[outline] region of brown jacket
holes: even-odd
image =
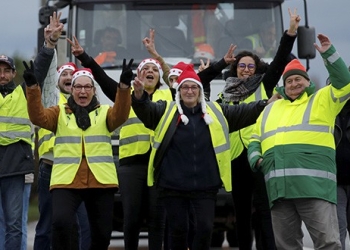
[[[44,108],[41,102],[41,93],[39,85],[34,85],[34,86],[26,88],[27,103],[29,116],[31,121],[33,124],[51,131],[55,133],[57,129],[58,115],[59,117],[60,110],[59,106],[55,106],[47,108]],[[131,97],[130,88],[126,89],[120,89],[118,86],[118,89],[113,107],[109,108],[107,115],[107,126],[109,131],[112,132],[126,121],[129,115],[131,103]],[[74,188],[78,189],[87,188],[105,188],[116,187],[116,185],[105,185],[98,182],[92,173],[84,157],[76,175],[72,183],[67,185],[59,185],[51,186],[50,189],[59,188]],[[72,113],[68,106],[66,109],[66,113]],[[84,146],[82,143],[83,152],[84,154]]]

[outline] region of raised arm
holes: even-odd
[[[332,86],[337,89],[341,89],[346,86],[350,84],[350,74],[348,68],[343,60],[339,55],[328,37],[319,33],[317,37],[320,43],[320,46],[315,43],[314,45],[317,51],[319,52],[323,59],[326,67],[329,73]]]
[[[26,85],[27,106],[28,110],[29,118],[33,124],[51,131],[56,132],[57,127],[57,123],[59,112],[59,107],[55,106],[45,109],[44,108],[41,102],[41,92],[34,73],[34,65],[32,61],[30,61],[30,68],[24,61],[25,70],[23,74],[23,77],[25,81]]]
[[[99,85],[104,94],[113,102],[114,102],[117,90],[118,82],[117,82],[106,74],[105,72],[97,62],[91,57],[86,53],[79,43],[77,38],[73,35],[73,41],[67,38],[67,40],[71,45],[71,49],[72,53],[77,59],[81,61],[82,65],[87,68],[90,68],[93,74],[96,81]]]
[[[55,11],[51,17],[50,15],[50,22],[48,26],[44,28],[44,33],[45,43],[39,52],[34,62],[34,71],[35,75],[40,87],[43,88],[43,85],[48,84],[52,84],[56,85],[57,81],[52,83],[48,81],[47,75],[52,75],[50,66],[52,61],[54,57],[55,47],[63,29],[63,25],[60,21],[61,13],[60,11],[57,15]],[[56,75],[56,68],[55,73]]]
[[[291,53],[297,35],[297,31],[301,18],[297,13],[296,8],[293,13],[289,8],[288,10],[290,18],[290,25],[287,31],[285,31],[282,37],[276,54],[273,60],[269,66],[262,80],[268,97],[272,97],[273,90],[276,86],[281,77],[285,67],[289,61],[288,59]]]
[[[170,87],[171,87],[169,83],[168,76],[170,71],[170,67],[168,66],[164,60],[158,53],[156,50],[155,45],[154,39],[155,37],[155,31],[154,29],[150,29],[149,32],[149,37],[145,37],[142,41],[145,47],[149,53],[152,57],[160,62],[163,72],[163,79],[166,84]]]

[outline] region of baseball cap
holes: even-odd
[[[14,70],[16,70],[15,63],[14,65],[14,60],[11,58],[5,55],[0,55],[0,62],[3,62],[7,64]]]

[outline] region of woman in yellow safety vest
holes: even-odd
[[[253,232],[255,232],[257,248],[270,249],[275,249],[274,237],[264,180],[261,173],[254,173],[251,171],[247,157],[247,149],[253,126],[249,126],[234,132],[230,134],[231,148],[232,190],[232,197],[234,204],[234,211],[236,219],[236,228],[239,248],[244,249],[250,249],[253,243]],[[221,98],[219,102],[229,103],[232,105],[240,103],[247,103],[270,97],[280,78],[285,67],[289,61],[294,42],[297,36],[296,32],[301,18],[297,13],[289,10],[290,20],[290,26],[284,33],[282,37],[276,54],[272,61],[269,65],[263,61],[255,54],[249,51],[242,51],[235,56],[236,60],[231,66]],[[254,215],[255,223],[252,223],[253,217],[252,212],[254,209]]]
[[[123,70],[115,99],[115,103],[113,107],[106,105],[100,105],[95,95],[96,91],[93,75],[89,69],[79,69],[73,74],[71,95],[65,104],[59,105],[44,109],[41,103],[41,96],[40,89],[32,72],[33,68],[27,67],[23,76],[27,83],[28,108],[29,116],[33,124],[54,132],[56,136],[54,151],[54,161],[51,178],[50,188],[52,195],[52,249],[71,249],[71,229],[75,220],[75,213],[80,204],[84,201],[88,215],[91,231],[91,244],[90,249],[108,249],[112,229],[114,194],[118,184],[111,146],[111,132],[127,120],[130,109],[130,87],[132,76],[131,66],[132,59],[127,67],[124,58]]]
[[[134,83],[134,91],[132,96],[134,112],[147,128],[154,130],[154,140],[148,166],[148,186],[155,186],[165,207],[169,227],[170,249],[187,249],[188,220],[191,212],[195,214],[195,233],[191,249],[209,249],[214,216],[215,202],[218,189],[223,186],[227,191],[231,191],[230,147],[229,132],[242,128],[255,122],[256,117],[266,105],[266,101],[259,101],[237,106],[225,105],[209,102],[205,102],[202,83],[191,65],[184,68],[173,86],[176,90],[175,102],[165,101],[151,102],[148,93],[144,90],[147,74],[139,71]]]

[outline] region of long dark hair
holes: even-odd
[[[244,50],[240,52],[235,56],[236,59],[231,65],[230,69],[228,73],[225,77],[225,79],[228,77],[237,77],[237,65],[241,59],[242,58],[247,56],[253,58],[253,61],[254,59],[256,65],[256,69],[255,74],[262,74],[266,72],[267,70],[268,64],[262,60],[255,54],[249,51]]]

